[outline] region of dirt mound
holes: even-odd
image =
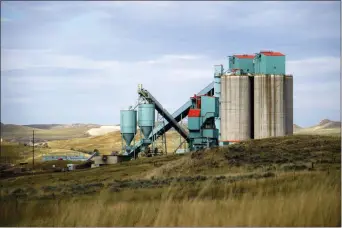
[[[318,126],[324,126],[324,125],[329,123],[332,122],[332,121],[328,119],[324,119],[319,122]]]
[[[323,129],[332,128],[341,128],[341,122],[333,121],[330,122],[325,124],[321,126]]]
[[[113,132],[120,131],[120,126],[102,126],[98,128],[93,128],[87,131],[87,133],[91,136],[98,136],[107,134]]]

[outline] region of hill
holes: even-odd
[[[294,132],[297,134],[310,134],[329,135],[340,135],[341,133],[341,122],[339,121],[333,121],[326,119],[325,119],[321,121],[316,125],[311,127],[305,128],[300,128],[296,130],[294,128]]]
[[[341,128],[341,122],[339,121],[333,121],[326,119],[325,119],[319,122],[321,123],[318,124],[318,128],[319,127],[323,129],[332,128]]]
[[[82,128],[86,127],[87,128],[92,128],[99,127],[102,125],[92,124],[82,124],[76,123],[78,124],[39,124],[23,125],[24,126],[32,128],[42,129],[46,129],[46,130],[50,129],[63,128]]]
[[[34,129],[35,133],[35,141],[39,142],[41,141],[45,141],[62,139],[77,138],[90,136],[87,133],[88,130],[99,125],[89,124],[79,124],[65,125],[53,124],[49,125],[49,124],[43,125],[45,124],[26,125],[26,126],[10,124],[1,124],[1,137],[6,140],[14,142],[27,142],[32,140],[32,134]]]
[[[2,142],[0,146],[1,153],[0,154],[0,163],[8,163],[17,164],[20,162],[31,162],[32,160],[33,152],[33,148],[30,146],[26,146],[23,144],[7,142]],[[55,148],[51,148],[35,147],[35,161],[38,165],[38,163],[42,163],[42,156],[47,154],[52,155],[68,155],[70,156],[75,155],[79,155],[80,153],[81,152],[70,150],[71,149]],[[83,154],[87,157],[90,156],[87,154]]]
[[[90,137],[76,138],[65,140],[52,141],[48,144],[54,148],[60,148],[69,149],[71,148],[84,150],[91,151],[96,148],[100,150],[103,154],[109,154],[113,151],[120,151],[121,147],[121,143],[120,126],[119,125],[115,126],[103,126],[99,128],[93,128],[87,131],[94,136]],[[330,123],[324,123],[323,127],[315,128],[303,128],[295,124],[294,125],[294,130],[295,134],[309,134],[338,135],[341,129],[337,128],[329,128],[329,126],[335,126]],[[179,135],[176,131],[172,129],[166,133],[167,150],[169,153],[173,153],[183,139],[180,139]],[[140,136],[138,132],[136,136],[136,141],[140,140]],[[161,145],[159,139],[157,142],[157,146]],[[184,123],[183,126],[186,130],[186,126]]]
[[[120,125],[113,125],[111,126],[105,126],[95,127],[88,130],[87,133],[91,136],[99,136],[107,134],[113,132],[120,131]],[[183,123],[180,123],[180,124],[183,128],[187,129],[187,124]],[[173,128],[171,128],[170,131],[175,131],[175,129]],[[156,126],[160,124],[162,124],[157,122],[156,123],[155,127]],[[139,127],[136,128],[139,129]]]
[[[122,143],[121,134],[118,130],[114,132],[108,133],[104,135],[95,136],[91,137],[83,138],[76,138],[65,140],[58,140],[49,142],[49,146],[53,148],[70,149],[72,148],[76,150],[92,151],[97,148],[102,154],[109,154],[113,151],[121,151]],[[179,134],[175,131],[170,131],[166,133],[167,149],[168,153],[173,153],[176,148],[177,148],[181,141]],[[156,143],[155,147],[161,147],[161,138],[159,138]],[[141,139],[140,135],[138,132],[135,138],[136,142]]]
[[[146,158],[100,168],[63,173],[54,173],[0,180],[1,190],[1,202],[0,225],[7,226],[137,226],[340,226],[341,202],[341,175],[340,171],[341,161],[341,138],[332,136],[296,135],[291,136],[248,141],[221,148],[216,148],[186,155],[172,155],[150,158]]]

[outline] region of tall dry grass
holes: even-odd
[[[104,192],[90,200],[75,200],[65,201],[29,201],[18,203],[13,201],[1,203],[0,221],[1,225],[18,226],[341,226],[340,176],[338,171],[333,174],[322,173],[288,174],[268,180],[251,180],[238,183],[223,183],[219,191],[225,196],[216,198],[215,189],[210,181],[192,197],[177,198],[176,195],[189,193],[173,186],[168,187],[158,200],[118,201],[112,201],[110,195],[114,192]]]

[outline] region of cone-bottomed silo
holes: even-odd
[[[138,107],[138,125],[143,136],[143,140],[144,144],[151,144],[152,148],[152,152],[153,150],[153,138],[152,140],[148,139],[154,127],[155,123],[155,106],[152,102],[152,104],[147,104],[140,104]],[[147,145],[146,147],[143,147],[143,150],[147,149]]]
[[[131,143],[135,136],[137,131],[137,112],[134,110],[121,110],[120,113],[120,129],[122,138],[125,142],[126,144],[123,149],[125,152],[129,152],[131,148]]]

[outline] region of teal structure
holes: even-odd
[[[221,65],[215,65],[214,70],[214,96],[218,98],[218,111],[220,114],[220,110],[221,92],[221,77],[223,74],[223,66]],[[215,118],[215,124],[216,128],[218,131],[218,138],[220,141],[220,116],[219,116]]]
[[[152,102],[151,104],[140,104],[138,107],[138,125],[143,135],[145,140],[147,140],[154,126],[155,120],[155,106]]]
[[[237,55],[229,56],[228,59],[229,70],[232,71],[236,70],[234,69],[239,69],[239,74],[245,74],[249,73],[253,74],[254,72],[254,65],[253,63],[254,55],[249,55],[246,54],[242,55]]]
[[[202,124],[203,124],[208,120],[211,118],[214,118],[219,116],[219,102],[218,98],[209,96],[201,96],[201,112]]]
[[[219,118],[219,98],[211,96],[199,96],[197,97],[193,97],[192,100],[193,104],[189,112],[188,119],[189,139],[190,137],[189,149],[192,151],[214,146],[218,145],[219,132],[215,125],[215,121],[218,116]]]
[[[131,143],[135,136],[137,131],[137,112],[134,110],[121,110],[120,113],[120,129],[122,137],[126,143],[124,150],[129,150],[130,148]]]
[[[254,58],[254,68],[255,74],[270,74],[281,75],[285,75],[285,55],[282,54],[278,52],[274,52],[268,51],[270,52],[261,52],[256,54]]]

